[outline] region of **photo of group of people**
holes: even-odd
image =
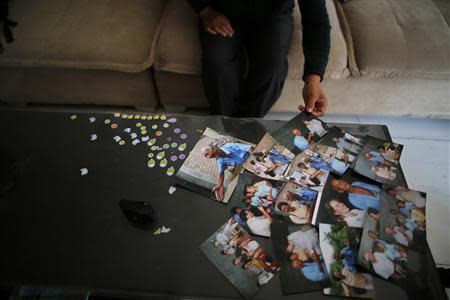
[[[331,169],[330,165],[317,154],[309,150],[307,150],[296,156],[292,163],[287,175],[287,179],[300,185],[306,187],[313,189],[320,192],[322,190]]]
[[[304,111],[292,119],[272,134],[273,138],[290,151],[296,155],[308,149],[312,143],[316,142],[326,134],[328,130],[326,123],[317,118],[312,115],[308,115]]]
[[[363,140],[348,133],[341,129],[336,127],[331,127],[326,136],[319,142],[322,144],[328,146],[334,147],[346,153],[357,155],[359,154],[365,144]]]
[[[373,137],[366,137],[364,146],[360,154],[357,158],[354,169],[356,172],[379,182],[394,185],[404,186],[405,182],[399,162],[403,147],[402,145],[383,140]]]
[[[262,286],[266,284],[273,278],[275,273],[279,271],[280,267],[279,263],[268,254],[260,245],[257,241],[253,239],[247,232],[234,218],[230,218],[227,222],[206,240],[201,246],[201,250],[209,259],[225,276],[245,299],[250,299],[259,291]]]
[[[280,280],[283,294],[288,294],[318,290],[322,290],[325,287],[329,286],[329,277],[324,263],[322,254],[319,243],[319,238],[318,233],[315,227],[311,225],[294,225],[284,218],[276,221],[272,224],[272,239],[274,250],[281,267],[280,274]]]
[[[187,157],[177,173],[177,177],[181,179],[180,184],[183,185],[219,202],[227,203],[237,182],[239,175],[243,171],[243,166],[249,157],[255,145],[229,136],[220,134],[210,128],[206,128],[201,137]]]
[[[231,211],[232,216],[241,226],[245,226],[250,232],[256,235],[267,237],[271,236],[270,226],[273,220],[272,217],[275,202],[283,186],[283,182],[265,179],[257,176],[249,172],[243,172],[239,179],[236,187],[230,201],[232,206]]]
[[[256,147],[248,160],[244,166],[247,170],[261,177],[271,179],[282,180],[289,167],[291,162],[294,158],[294,154],[283,146],[277,143],[275,139],[270,134],[266,134]]]
[[[381,238],[392,243],[397,243],[406,247],[411,247],[414,243],[419,249],[426,239],[426,213],[425,209],[426,201],[426,194],[422,192],[409,189],[405,187],[396,187],[388,185],[383,185],[382,190],[379,233]]]
[[[298,185],[292,182],[287,182],[283,187],[276,200],[275,207],[275,213],[279,215],[287,217],[293,224],[309,224],[311,223],[318,194],[318,192],[314,190]]]
[[[387,280],[395,281],[397,285],[402,285],[406,284],[407,265],[408,251],[407,247],[399,244],[387,242],[386,240],[381,239],[378,230],[378,219],[367,215],[365,219],[357,261],[359,265],[383,278]]]
[[[359,298],[375,298],[375,290],[372,277],[370,274],[361,271],[357,263],[358,253],[358,248],[360,243],[361,229],[352,228],[344,225],[336,225],[321,223],[319,227],[320,246],[331,281],[331,286],[324,289],[324,294],[329,295]]]
[[[348,173],[341,177],[334,174],[330,174],[323,190],[321,199],[318,201],[316,218],[313,220],[313,224],[323,223],[334,224],[344,224],[350,227],[362,228],[366,209],[372,214],[377,214],[380,209],[381,187],[375,183],[354,174]]]

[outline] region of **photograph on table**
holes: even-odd
[[[324,160],[320,156],[320,155],[309,150],[307,150],[296,156],[292,163],[286,176],[287,180],[294,182],[299,185],[313,189],[320,192],[322,190],[331,169],[330,165]]]
[[[274,221],[271,227],[273,247],[278,261],[281,267],[280,274],[280,281],[283,295],[313,291],[322,289],[329,286],[329,277],[323,259],[319,244],[319,238],[318,233],[315,227],[307,224],[303,225],[295,225],[285,218],[281,218]]]
[[[313,152],[318,154],[321,159],[324,163],[324,167],[328,167],[331,171],[339,175],[344,174],[351,166],[355,159],[355,156],[345,151],[339,149],[335,147],[326,145],[320,141],[313,145],[309,150]]]
[[[326,123],[315,117],[311,114],[307,114],[302,112],[289,121],[284,125],[272,133],[273,138],[290,151],[296,155],[308,149],[312,143],[317,141],[327,133],[328,127]]]
[[[223,226],[213,234],[200,246],[201,250],[208,258],[230,282],[245,299],[249,299],[256,295],[260,288],[269,282],[280,268],[279,263],[264,250],[257,241],[252,238],[245,229],[241,226],[231,217]]]
[[[272,217],[275,202],[285,182],[265,179],[247,171],[244,171],[239,177],[238,182],[230,199],[229,203],[231,203],[231,215],[240,225],[245,227],[250,233],[261,236],[268,237],[271,235],[270,226],[273,220]]]
[[[206,196],[219,202],[227,203],[236,185],[240,173],[242,173],[244,163],[248,158],[255,145],[229,136],[223,135],[207,127],[198,141],[182,165],[177,173],[180,185]]]
[[[409,189],[405,187],[396,187],[389,185],[382,185],[381,202],[379,228],[379,234],[382,239],[392,243],[397,243],[401,245],[419,250],[423,249],[426,245],[426,193]]]
[[[280,215],[285,217],[295,224],[309,224],[312,222],[312,218],[318,195],[318,191],[313,190],[296,184],[292,182],[287,182],[279,193],[275,203],[275,214]]]
[[[360,241],[361,229],[353,228],[343,225],[338,225],[319,223],[319,235],[320,247],[331,282],[331,286],[323,290],[323,294],[343,297],[364,298],[375,298],[375,290],[372,277],[369,273],[365,272],[357,265],[358,249]]]
[[[351,154],[355,156],[361,151],[364,144],[363,139],[354,136],[337,127],[331,127],[328,131],[326,135],[320,140],[320,144],[336,148],[346,153]]]
[[[367,214],[365,218],[357,260],[358,265],[371,272],[381,277],[386,280],[394,281],[398,285],[403,287],[406,283],[408,249],[409,248],[395,243],[391,243],[381,239],[378,230],[378,220]]]
[[[362,228],[365,212],[370,208],[370,213],[374,215],[379,212],[380,206],[381,189],[378,183],[375,182],[353,173],[350,169],[344,176],[338,176],[332,173],[329,175],[321,196],[317,203],[312,222],[316,225],[320,223],[337,224],[341,224],[352,227]]]
[[[403,145],[397,144],[386,140],[382,140],[371,136],[366,136],[364,145],[355,162],[354,169],[356,172],[372,179],[378,182],[399,186],[406,186],[406,184],[401,167],[399,162],[403,147]]]
[[[291,161],[294,159],[294,154],[283,146],[277,143],[277,141],[269,134],[265,134],[261,141],[257,145],[247,161],[244,165],[245,169],[261,177],[269,179],[280,180],[285,180],[284,176],[290,166]]]

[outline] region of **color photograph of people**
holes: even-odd
[[[277,143],[270,134],[266,134],[256,147],[244,167],[249,171],[261,177],[271,179],[280,180],[284,179],[284,176],[290,165],[290,163],[294,158],[294,154],[292,153],[283,146]]]
[[[315,144],[310,150],[318,154],[324,163],[328,165],[328,168],[335,173],[341,175],[345,173],[355,158],[355,156],[343,150],[330,146],[325,145],[319,142],[319,144]]]
[[[404,180],[402,176],[399,161],[403,147],[403,146],[395,143],[387,142],[373,137],[367,136],[363,149],[357,159],[355,165],[355,171],[363,175],[382,183],[388,183],[394,185],[404,185]]]
[[[229,136],[222,135],[209,128],[207,128],[186,159],[177,174],[178,177],[188,182],[206,189],[205,194],[219,202],[227,203],[232,192],[227,190],[229,183],[237,179],[244,165],[255,145],[234,138]]]
[[[407,248],[401,245],[387,242],[387,241],[380,239],[378,231],[378,220],[369,216],[365,218],[358,258],[358,264],[368,270],[387,280],[392,280],[396,281],[404,279],[406,277],[407,257]]]
[[[324,138],[320,140],[320,144],[336,148],[346,153],[357,155],[361,150],[364,145],[363,140],[350,134],[342,129],[335,127],[331,127],[328,132]]]
[[[303,187],[292,182],[287,182],[284,186],[276,200],[275,207],[275,213],[279,215],[287,217],[295,224],[311,224],[312,218],[318,194],[318,192],[309,188]]]
[[[361,229],[352,228],[345,226],[320,223],[319,228],[320,246],[322,251],[325,263],[331,279],[331,287],[323,289],[325,295],[329,295],[358,298],[375,298],[375,291],[372,276],[369,274],[361,271],[357,264],[358,250],[360,239]]]
[[[325,183],[329,173],[332,167],[325,161],[316,153],[307,150],[297,156],[294,160],[287,176],[288,180],[292,181],[299,185],[313,189],[317,191],[321,191]]]
[[[274,273],[278,272],[280,268],[279,263],[268,254],[257,241],[253,239],[247,232],[234,218],[230,218],[222,227],[204,242],[201,246],[202,251],[244,297],[248,299],[253,297],[259,290],[262,286],[266,284],[274,277]]]
[[[288,294],[318,290],[322,290],[322,288],[329,286],[329,278],[321,252],[318,233],[315,227],[311,225],[295,225],[283,218],[273,223],[272,230],[272,234],[273,244],[276,255],[281,267],[280,274],[280,278],[283,294]]]
[[[273,133],[272,135],[278,142],[296,155],[299,154],[307,149],[315,142],[324,136],[325,136],[328,130],[328,126],[321,120],[311,115],[307,115],[306,113],[301,113],[295,117]]]
[[[340,223],[352,227],[361,228],[363,224],[365,212],[367,210],[374,215],[378,214],[380,207],[381,189],[378,185],[367,182],[348,174],[344,176],[340,177],[334,174],[330,174],[324,188],[319,207],[317,218],[313,223],[329,223],[333,224]]]
[[[383,186],[382,203],[382,213],[380,221],[380,236],[388,241],[397,243],[407,247],[411,246],[413,242],[414,236],[422,235],[426,235],[426,213],[425,209],[426,199],[426,194],[422,192],[412,190],[405,187],[396,187],[385,185]]]
[[[233,194],[230,200],[232,205],[231,212],[232,217],[242,226],[244,226],[253,234],[266,237],[270,237],[270,226],[272,223],[272,215],[275,202],[280,192],[284,182],[265,179],[246,171],[240,176]]]

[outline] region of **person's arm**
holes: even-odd
[[[298,2],[302,17],[303,37],[302,45],[305,58],[305,62],[303,80],[306,80],[309,75],[320,75],[320,81],[322,81],[328,61],[328,57],[330,49],[330,31],[331,27],[328,14],[326,9],[325,0],[298,0]]]
[[[263,216],[268,220],[271,225],[272,222],[272,217],[266,212],[262,206],[258,206],[258,210],[262,212]]]
[[[216,187],[214,187],[213,191],[215,192],[216,200],[221,201],[223,200],[224,194],[224,189],[223,185],[224,179],[224,172],[220,173],[219,173]]]
[[[299,109],[312,113],[317,116],[321,116],[327,111],[328,101],[319,84],[323,79],[328,59],[330,48],[330,31],[331,27],[325,4],[325,0],[298,0],[299,7],[302,17],[303,38],[302,42],[305,61],[303,76],[305,84],[303,91],[303,96],[306,107],[300,106]]]
[[[198,14],[204,9],[208,6],[209,6],[212,1],[213,0],[188,0],[189,3],[197,14]]]

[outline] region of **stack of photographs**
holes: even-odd
[[[319,119],[305,113],[301,113],[274,132],[266,134],[257,145],[228,136],[207,128],[177,173],[180,185],[216,201],[230,206],[228,221],[201,245],[201,250],[226,277],[244,298],[249,299],[279,271],[281,286],[283,294],[303,293],[322,289],[325,295],[362,298],[375,298],[375,287],[371,274],[404,287],[409,270],[407,262],[409,249],[423,251],[426,247],[426,194],[408,188],[399,162],[403,149],[402,145],[370,136],[356,136],[336,127],[330,127]],[[261,248],[256,237],[271,238],[276,260],[265,250]]]

